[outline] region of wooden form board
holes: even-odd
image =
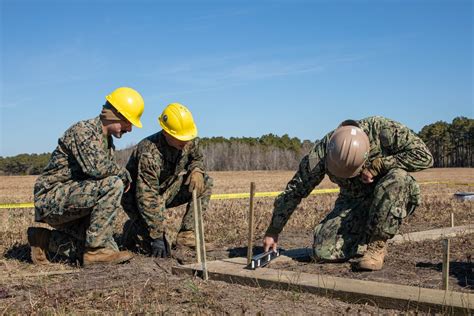
[[[469,225],[459,226],[453,227],[436,229],[424,231],[408,233],[394,236],[393,238],[389,240],[389,244],[399,244],[407,242],[413,242],[427,240],[435,240],[460,236],[474,233],[474,223]]]
[[[246,269],[246,258],[235,258],[208,262],[208,271],[210,280],[218,280],[257,287],[270,288],[316,293],[354,303],[371,303],[383,308],[394,308],[402,311],[409,310],[418,310],[422,311],[467,314],[474,311],[474,294],[440,290],[368,281],[305,273],[264,268],[255,270]],[[172,267],[175,274],[184,274],[193,275],[202,273],[201,265],[197,264]]]
[[[409,310],[419,310],[431,312],[455,313],[468,314],[474,312],[474,293],[466,293],[384,283],[336,277],[327,275],[320,275],[267,268],[252,270],[246,269],[246,258],[231,258],[222,260],[208,262],[208,271],[210,279],[259,287],[274,288],[286,290],[294,290],[322,294],[354,303],[367,303],[376,304],[380,307],[398,309],[402,311]],[[453,237],[474,233],[474,224],[462,226],[430,230],[399,235],[390,240],[391,244],[396,244]],[[278,259],[283,260],[300,259],[311,256],[311,248],[302,248],[286,251]],[[193,264],[173,267],[173,272],[179,274],[187,274],[191,275],[203,273],[200,265]]]

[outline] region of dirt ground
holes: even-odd
[[[128,264],[82,268],[70,263],[58,262],[45,267],[38,267],[31,264],[25,232],[29,226],[44,226],[33,222],[33,209],[0,209],[0,314],[46,314],[111,313],[234,314],[396,314],[407,311],[381,309],[369,303],[344,302],[331,297],[295,291],[246,287],[212,280],[204,281],[197,277],[177,276],[171,273],[171,266],[194,262],[194,252],[183,249],[175,251],[175,258],[166,260],[137,255]],[[440,241],[428,241],[390,246],[384,269],[379,272],[352,272],[351,262],[336,264],[320,264],[302,261],[272,265],[271,268],[332,275],[336,276],[433,288],[440,287],[442,249]],[[413,215],[401,226],[401,233],[411,232],[450,226],[450,214],[454,213],[456,225],[474,224],[473,202],[455,202],[453,192],[472,190],[474,179],[474,169],[433,169],[413,174],[421,183],[423,202]],[[208,253],[208,260],[246,255],[248,199],[214,200],[211,208],[205,216],[206,238],[214,243],[219,249]],[[279,246],[285,249],[312,247],[312,229],[331,209],[337,194],[311,195],[303,200],[280,236]],[[257,183],[257,192],[281,191],[294,172],[267,172],[226,172],[214,173],[214,194],[248,192],[250,180]],[[474,234],[452,239],[451,254],[450,284],[455,291],[474,292],[473,277]],[[0,203],[31,202],[35,177],[0,177]],[[269,222],[274,198],[262,198],[255,201],[255,254],[260,251],[261,239]],[[117,221],[117,238],[125,219],[123,215]],[[335,186],[325,179],[318,188],[330,188]]]
[[[443,248],[441,240],[433,241],[411,242],[389,246],[383,270],[371,272],[360,272],[353,269],[356,259],[343,263],[316,263],[307,258],[297,261],[272,264],[270,268],[316,274],[321,274],[348,278],[429,288],[440,289],[442,280],[442,264]],[[451,290],[474,293],[474,234],[450,239],[450,275],[449,282]],[[312,233],[310,230],[304,237],[302,232],[287,233],[279,244],[285,249],[293,249],[300,245],[306,245],[311,249]]]
[[[287,314],[297,311],[301,314],[340,314],[347,313],[378,314],[381,310],[376,306],[348,303],[327,297],[300,292],[249,287],[217,281],[204,281],[197,277],[176,276],[171,273],[172,266],[179,264],[175,259],[157,259],[141,256],[137,256],[128,263],[112,267],[104,266],[76,269],[74,273],[45,276],[33,276],[37,269],[26,269],[20,273],[15,272],[15,267],[4,262],[0,277],[0,314],[24,314],[37,313],[56,314],[118,312],[139,314],[140,313],[187,314],[240,314],[244,315]],[[41,268],[41,272],[56,271],[70,271],[70,267],[64,270],[57,270],[58,267]],[[397,313],[395,310],[382,310],[385,312]]]
[[[401,311],[381,309],[376,306],[339,301],[330,297],[295,291],[249,287],[212,280],[204,281],[198,277],[176,276],[171,273],[172,266],[194,262],[194,251],[179,250],[174,253],[178,259],[156,259],[138,255],[129,262],[118,266],[101,266],[84,268],[59,263],[37,269],[30,264],[28,248],[24,245],[12,249],[5,255],[21,258],[20,262],[0,261],[0,314],[47,313],[59,314],[80,313],[100,313],[106,311],[118,311],[126,313],[217,314],[290,314],[296,311],[301,314],[397,314]],[[441,281],[441,245],[439,241],[420,242],[415,246],[411,243],[392,246],[383,270],[378,272],[353,272],[350,263],[328,264],[300,261],[271,264],[270,268],[367,280],[433,288],[439,288]],[[453,290],[474,293],[473,263],[471,259],[474,242],[474,234],[452,240],[451,253],[450,286]],[[282,247],[288,249],[307,244],[311,237],[311,231],[305,233],[289,232],[281,241]],[[246,247],[231,247],[207,253],[208,260],[212,260],[246,255]],[[38,275],[47,272],[60,273],[47,276]],[[256,247],[254,252],[259,252],[262,248]]]

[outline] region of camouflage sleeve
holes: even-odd
[[[69,149],[84,173],[94,179],[102,179],[109,176],[119,176],[127,186],[130,181],[130,176],[127,170],[116,163],[114,159],[110,159],[108,154],[104,149],[102,145],[101,135],[97,138],[97,133],[90,128],[82,126],[76,126],[64,138],[64,142],[69,143],[65,146]]]
[[[431,167],[433,164],[433,157],[425,143],[412,131],[405,126],[397,122],[389,120],[387,120],[381,125],[380,136],[380,142],[383,152],[387,153],[381,159],[381,173],[384,174],[389,170],[395,168],[401,168],[407,171],[412,172],[419,171]]]
[[[193,148],[191,149],[190,156],[190,163],[189,170],[199,169],[200,170],[204,172],[204,161],[202,152],[199,140],[200,139],[196,138],[193,143]]]
[[[318,141],[307,155],[300,161],[299,169],[286,186],[285,190],[277,197],[274,203],[274,208],[271,222],[266,232],[267,235],[276,235],[280,233],[301,200],[309,195],[314,188],[321,182],[325,174],[325,141]]]
[[[159,179],[161,168],[159,164],[150,152],[145,152],[140,155],[138,159],[136,186],[136,196],[137,206],[139,211],[147,225],[149,232],[151,238],[158,238],[162,236],[164,230],[163,226],[165,206],[165,201],[159,193]]]

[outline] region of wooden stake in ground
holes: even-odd
[[[449,288],[449,270],[450,250],[450,240],[445,238],[442,242],[443,246],[443,254],[442,275],[442,284],[441,289],[446,290],[450,289]]]
[[[250,188],[250,194],[249,207],[248,224],[249,222],[248,241],[247,262],[248,265],[250,265],[252,259],[253,251],[254,225],[254,202],[255,188],[255,183],[251,181]]]
[[[200,246],[198,251],[201,252],[202,273],[202,277],[205,281],[209,279],[209,275],[207,271],[206,254],[206,240],[204,237],[204,225],[202,219],[202,211],[201,198],[197,199],[198,222],[198,226]]]
[[[199,226],[198,207],[197,194],[196,190],[193,190],[192,194],[193,202],[193,209],[195,233],[195,245],[196,253],[197,263],[201,263],[201,254],[199,250],[200,248],[200,239]]]
[[[442,282],[441,289],[446,290],[450,289],[449,288],[449,276],[450,254],[450,240],[449,238],[442,240],[443,246],[443,253],[442,274]],[[451,213],[451,227],[454,227],[454,215],[455,214]]]

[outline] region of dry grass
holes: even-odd
[[[11,279],[8,283],[1,276],[38,272],[38,268],[28,263],[29,257],[26,236],[26,228],[34,224],[33,209],[0,209],[0,315],[5,311],[13,313],[45,311],[56,314],[120,310],[132,313],[143,312],[191,312],[226,313],[236,298],[228,293],[218,293],[219,285],[214,284],[212,289],[206,285],[191,283],[201,281],[180,279],[171,281],[166,275],[155,279],[143,276],[153,270],[147,257],[135,264],[131,279],[116,274],[117,282],[105,288],[95,285],[94,290],[77,292],[68,286],[63,294],[60,288],[68,282],[80,284],[87,283],[87,274],[35,278],[35,282],[22,278]],[[472,186],[449,184],[422,184],[423,203],[402,227],[402,232],[414,231],[450,226],[450,213],[454,212],[456,225],[473,223],[473,202],[460,202],[453,199],[455,191],[474,191]],[[213,200],[205,218],[206,236],[220,246],[242,247],[246,244],[248,199],[230,199],[226,200]],[[256,183],[257,192],[282,191],[295,172],[277,172],[260,171],[256,172],[211,172],[214,182],[214,194],[248,192],[251,180]],[[311,230],[331,209],[337,194],[312,195],[300,203],[284,231]],[[35,176],[21,177],[0,177],[0,203],[32,202]],[[432,169],[413,174],[420,182],[431,181],[449,181],[459,183],[474,183],[474,169]],[[241,298],[236,309],[230,309],[236,313],[270,311],[264,291],[240,289]],[[256,230],[256,240],[261,238],[270,220],[274,198],[257,198],[255,202]],[[306,312],[331,311],[338,313],[345,310],[356,312],[358,307],[345,306],[327,299],[324,304],[319,301],[319,309],[310,304]],[[2,300],[2,290],[25,294],[20,300]],[[48,267],[42,267],[39,271],[67,270],[72,268],[64,263]],[[295,308],[303,305],[280,292],[280,300],[293,303]],[[318,188],[336,187],[326,178]],[[126,216],[121,214],[116,229],[119,233]],[[184,304],[182,308],[173,308],[165,299],[178,304]],[[17,301],[31,304],[23,309],[19,309]],[[301,295],[306,299],[316,302],[318,297]],[[373,313],[378,309],[361,309],[366,312]],[[47,302],[42,302],[42,296],[48,297]],[[262,299],[262,303],[255,303],[256,298]],[[138,285],[127,284],[134,280]],[[235,288],[225,288],[232,293]],[[56,290],[48,292],[52,285]],[[47,305],[55,300],[55,306]],[[246,292],[249,296],[245,302]],[[287,312],[292,313],[291,307]]]
[[[0,176],[0,203],[10,203],[33,202],[33,189],[36,176]]]
[[[467,191],[473,186],[441,184],[422,184],[423,203],[402,228],[403,232],[447,226],[450,220],[450,213],[454,212],[456,225],[472,223],[472,203],[454,201],[453,194],[457,191]],[[205,222],[208,238],[222,244],[244,242],[246,238],[248,203],[248,199],[230,199],[211,201],[211,207],[205,217]],[[282,191],[295,172],[287,171],[272,172],[268,171],[257,171],[253,172],[211,172],[214,182],[214,194],[248,192],[252,181],[256,183],[257,192]],[[0,254],[16,243],[26,242],[25,232],[27,227],[34,224],[32,209],[0,209],[0,234],[3,238],[0,242]],[[333,194],[313,195],[302,201],[289,222],[286,229],[310,229],[330,211],[337,195]],[[10,203],[31,202],[34,182],[36,178],[32,176],[18,177],[5,177],[0,177],[0,203]],[[474,183],[474,169],[459,168],[457,169],[432,169],[413,174],[421,182],[434,181],[460,183]],[[274,198],[257,198],[255,202],[255,224],[257,237],[261,236],[270,220]],[[318,188],[328,188],[336,186],[325,178]],[[117,225],[117,233],[125,219],[125,214],[120,215]]]

